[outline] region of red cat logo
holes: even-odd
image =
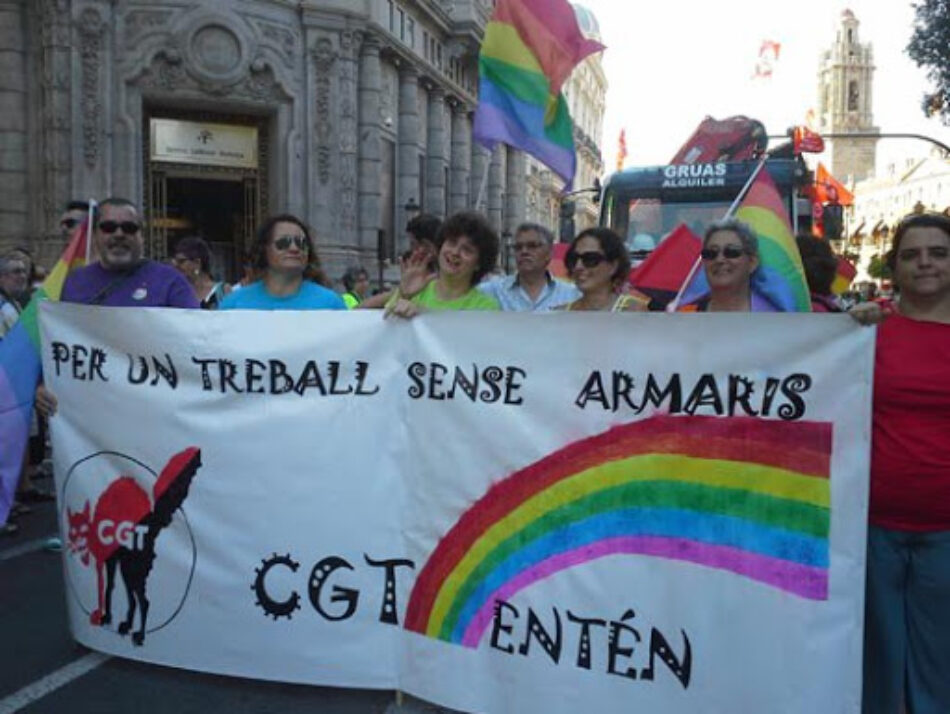
[[[101,452],[77,462],[69,471],[63,484],[64,530],[67,534],[67,573],[78,604],[88,614],[90,624],[107,627],[112,621],[112,601],[116,570],[120,573],[126,594],[127,612],[116,631],[121,635],[131,633],[137,613],[140,626],[131,634],[134,645],[143,644],[146,633],[162,628],[174,618],[187,596],[196,557],[193,537],[181,507],[201,463],[199,448],[190,447],[172,457],[157,477],[151,469],[133,458],[114,452]],[[164,542],[177,551],[190,544],[191,560],[185,573],[180,559],[152,572]],[[160,613],[151,610],[153,604],[147,596],[149,580],[159,585],[151,591],[161,593]],[[147,629],[150,611],[154,622],[160,623]],[[94,584],[87,566],[93,566]],[[90,600],[90,593],[95,593],[95,605]]]

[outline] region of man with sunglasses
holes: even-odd
[[[198,308],[199,304],[194,291],[181,273],[171,266],[143,258],[144,248],[141,220],[137,208],[128,199],[108,198],[101,202],[95,210],[93,241],[99,257],[98,261],[72,271],[67,276],[61,294],[61,302],[118,307],[151,307]],[[56,411],[56,397],[41,384],[36,391],[36,409],[46,418]]]
[[[108,198],[95,208],[93,241],[99,257],[98,261],[73,271],[68,275],[63,288],[61,299],[66,302],[123,307],[163,307],[198,308],[198,302],[192,289],[180,272],[168,265],[145,259],[141,219],[136,206],[126,199]]]
[[[580,298],[580,292],[573,284],[558,280],[551,275],[548,268],[552,255],[553,235],[546,227],[535,223],[523,223],[517,228],[512,246],[516,261],[516,274],[508,276],[501,276],[479,284],[479,290],[495,298],[503,311],[532,312],[546,312]]]
[[[87,217],[89,209],[89,202],[75,200],[69,202],[59,220],[59,227],[62,238],[67,241],[71,238],[75,230]]]

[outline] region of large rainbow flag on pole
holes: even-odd
[[[779,311],[792,312],[811,312],[811,300],[803,265],[785,205],[777,188],[764,165],[749,188],[734,214],[735,218],[747,224],[758,237],[760,267],[753,276],[751,290],[766,299]],[[695,269],[688,285],[676,305],[691,303],[710,292],[703,269]]]
[[[56,265],[22,312],[17,323],[0,343],[0,523],[5,523],[12,505],[29,434],[35,391],[42,372],[38,318],[39,303],[45,300],[59,300],[66,277],[71,270],[85,263],[88,255],[88,236],[90,228],[88,219],[79,226]]]
[[[560,89],[575,66],[590,54],[603,50],[603,45],[582,35],[573,10],[567,0],[499,0],[486,30],[479,58],[479,104],[475,113],[473,138],[489,149],[502,142],[523,150],[548,166],[571,186],[576,168],[572,120]]]

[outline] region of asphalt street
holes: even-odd
[[[334,714],[431,711],[426,707],[408,705],[395,707],[393,691],[373,691],[290,685],[209,675],[129,661],[92,652],[72,641],[67,624],[66,599],[60,554],[43,550],[44,541],[56,531],[55,506],[51,503],[33,505],[33,512],[17,519],[22,531],[15,536],[0,538],[0,630],[2,637],[0,660],[0,714],[23,712],[30,714],[62,713],[89,714],[174,712],[181,714],[215,711],[242,713],[273,712],[277,713],[316,712]],[[48,480],[40,484],[50,487]]]

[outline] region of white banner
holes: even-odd
[[[75,639],[96,650],[146,661],[223,674],[334,686],[400,689],[448,707],[481,712],[859,712],[873,332],[839,315],[430,314],[409,322],[382,320],[378,312],[224,312],[99,308],[45,303],[43,307],[44,377],[61,404],[51,424],[71,623]]]

